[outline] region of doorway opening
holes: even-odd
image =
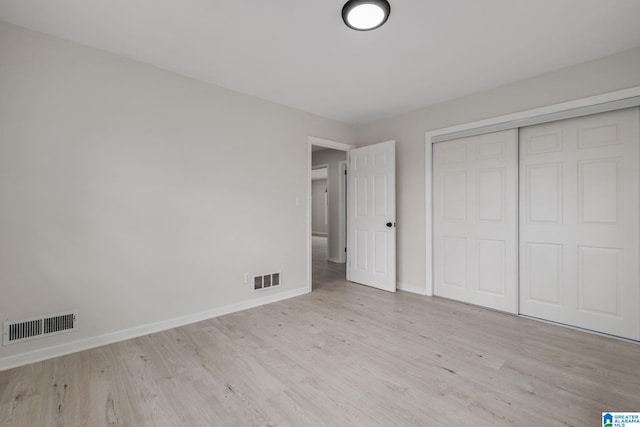
[[[329,211],[328,184],[328,164],[316,165],[312,165],[312,189],[311,200],[312,222],[312,235],[320,237],[328,237]]]
[[[353,146],[319,138],[309,137],[308,156],[308,273],[308,285],[310,291],[324,285],[347,279],[346,226],[346,214],[347,182],[346,177],[348,152]]]

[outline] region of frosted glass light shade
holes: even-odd
[[[371,30],[379,27],[387,21],[390,11],[390,4],[385,0],[349,0],[344,6],[342,10],[342,16],[344,21],[347,26],[355,30],[364,31]]]

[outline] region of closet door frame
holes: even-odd
[[[433,243],[433,233],[432,144],[459,138],[544,123],[626,108],[640,106],[640,86],[631,88],[533,109],[492,118],[426,132],[425,137],[425,214],[426,224],[425,291],[425,295],[432,296],[434,283],[433,272],[433,256],[434,252]]]

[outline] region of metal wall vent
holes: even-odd
[[[277,273],[271,273],[260,275],[253,275],[253,281],[254,291],[262,290],[279,286],[281,285],[281,275],[278,271]]]
[[[75,330],[77,325],[76,316],[73,312],[64,314],[54,315],[18,321],[4,321],[3,344],[5,345],[57,334],[69,332]]]

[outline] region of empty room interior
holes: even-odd
[[[0,426],[587,426],[640,425],[640,4],[637,0],[440,1],[436,0],[210,1],[0,0],[0,323]]]

